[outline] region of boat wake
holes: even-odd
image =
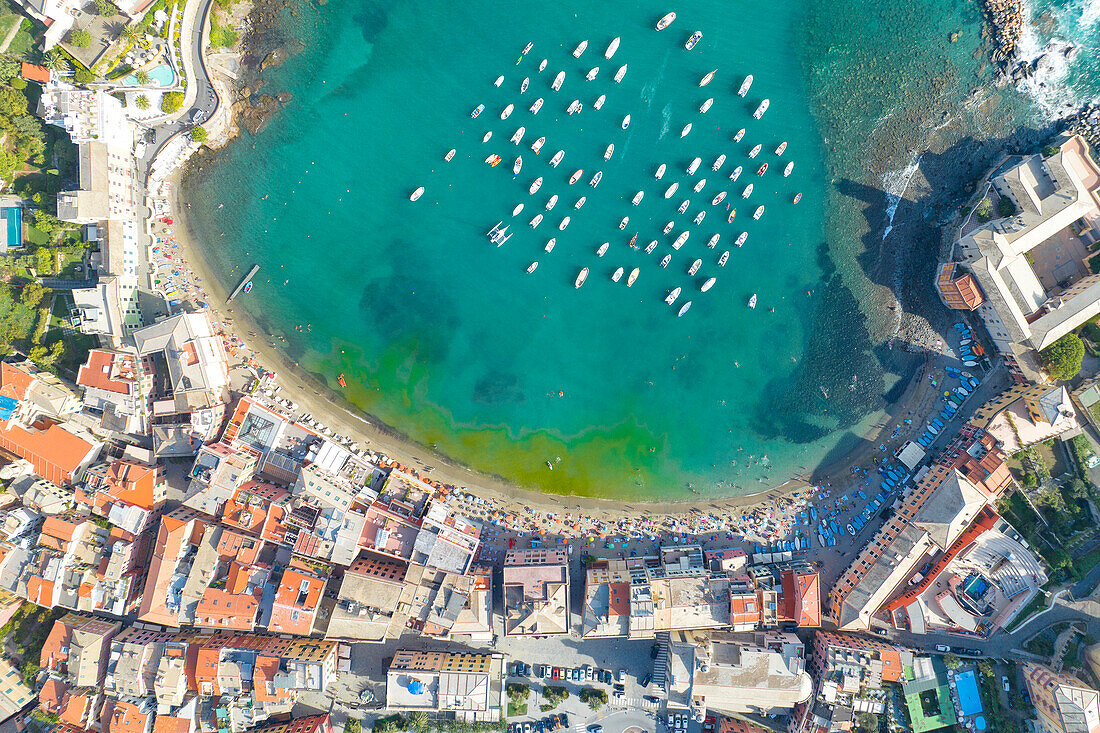
[[[662,140],[669,131],[671,126],[671,113],[672,105],[670,101],[662,110],[661,115],[661,125],[657,140]]]

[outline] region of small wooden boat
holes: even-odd
[[[514,109],[514,104],[508,104],[501,113],[500,118],[502,121],[508,118]]]
[[[704,114],[712,107],[713,103],[713,98],[709,98],[700,106],[699,111]]]
[[[777,148],[775,152],[775,156],[782,156],[785,151],[787,147],[787,142],[783,141]]]
[[[681,317],[686,314],[692,305],[692,301],[688,301],[682,305],[677,314],[677,317]]]
[[[783,177],[788,177],[793,170],[794,166],[794,162],[792,161],[785,166],[783,173]]]
[[[737,212],[736,208],[732,208],[729,215],[727,219],[728,223],[732,223],[734,220],[736,216],[736,212]]]
[[[698,84],[699,87],[703,87],[709,84],[713,79],[717,72],[717,68],[703,76],[700,80]]]
[[[605,242],[600,245],[597,251],[597,257],[603,257],[607,251],[609,247],[609,243]]]

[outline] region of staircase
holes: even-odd
[[[667,694],[666,679],[666,673],[668,665],[668,651],[670,636],[669,632],[661,632],[656,634],[655,640],[658,645],[658,654],[654,660],[652,678],[651,684]]]

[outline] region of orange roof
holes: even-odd
[[[151,733],[190,733],[192,724],[192,720],[185,718],[176,717],[165,715],[158,715]]]
[[[27,580],[27,600],[39,605],[49,607],[53,605],[54,590],[55,586],[53,581],[48,581],[41,577],[36,575],[30,575]]]
[[[609,615],[622,616],[630,615],[630,584],[626,582],[612,582],[608,584],[609,588]]]
[[[47,516],[44,521],[41,533],[57,539],[66,544],[72,541],[76,531],[80,525],[77,523],[69,521],[53,516]]]
[[[30,429],[10,422],[0,423],[0,447],[30,461],[33,465],[36,474],[59,485],[73,482],[74,475],[92,452],[95,445],[69,432],[55,422],[46,420],[38,422]]]
[[[61,721],[79,727],[84,727],[87,713],[90,701],[87,696],[70,692],[65,700],[63,709],[59,717]]]
[[[272,702],[282,700],[290,700],[293,696],[292,692],[284,688],[278,688],[274,686],[274,679],[280,668],[280,659],[274,656],[264,655],[256,655],[253,678],[253,694],[257,701],[264,702]]]
[[[258,609],[257,597],[249,594],[239,594],[215,588],[207,588],[196,610],[195,625],[238,630],[253,630]]]
[[[97,349],[89,351],[88,361],[79,368],[76,385],[99,389],[119,394],[130,395],[135,377],[134,360],[133,356]]]
[[[229,529],[223,529],[217,548],[218,553],[221,559],[226,560],[234,559],[246,565],[250,565],[255,563],[262,548],[263,542],[254,538]]]
[[[21,63],[21,75],[24,79],[42,84],[48,83],[51,78],[50,70],[45,67],[25,62]]]
[[[62,653],[61,649],[69,647],[72,634],[72,627],[60,619],[55,622],[40,651],[40,666],[50,670],[56,670],[60,664],[66,662],[68,657],[67,653]],[[52,605],[50,604],[38,604],[42,605]]]
[[[106,727],[105,733],[144,733],[146,725],[150,719],[150,714],[140,712],[136,705],[118,700],[115,704]]]
[[[218,682],[218,675],[221,647],[215,648],[199,648],[196,655],[195,672],[195,682],[201,693],[205,682],[209,685],[213,695],[220,695],[220,688]]]
[[[287,633],[306,636],[311,633],[314,619],[319,605],[325,584],[325,580],[288,568],[283,574],[274,602],[269,628],[273,633]]]
[[[730,625],[752,623],[759,623],[760,617],[760,606],[755,590],[743,594],[731,593],[730,619]]]
[[[36,378],[23,365],[4,362],[0,362],[0,395],[20,400],[25,398],[27,390]]]
[[[820,573],[798,573],[789,569],[782,572],[781,576],[782,598],[781,609],[784,617],[803,627],[819,627],[821,619],[820,586]]]
[[[57,678],[51,676],[46,681],[39,693],[39,699],[40,707],[46,712],[50,714],[59,714],[62,709],[62,705],[66,694],[70,688],[67,683]]]
[[[890,682],[896,682],[901,679],[903,672],[899,650],[893,649],[881,649],[879,653],[883,666],[882,677],[883,681]]]
[[[159,468],[128,461],[117,460],[110,463],[106,468],[96,467],[90,472],[89,483],[96,483],[95,489],[106,493],[110,497],[151,511],[159,505],[156,488],[161,481],[161,476]]]

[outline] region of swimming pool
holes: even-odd
[[[7,248],[18,248],[22,247],[21,208],[17,206],[0,208],[0,219],[4,222],[6,227],[4,232]]]
[[[173,86],[176,81],[176,76],[174,71],[169,64],[161,64],[147,70],[150,80],[149,86],[168,87]],[[122,79],[122,84],[128,86],[140,86],[135,73],[131,73]]]
[[[972,599],[976,601],[981,599],[988,587],[988,582],[979,575],[972,575],[968,580],[964,586],[964,592]]]
[[[970,716],[982,713],[983,709],[974,671],[970,670],[955,676],[957,694],[959,699],[960,711],[963,716]]]

